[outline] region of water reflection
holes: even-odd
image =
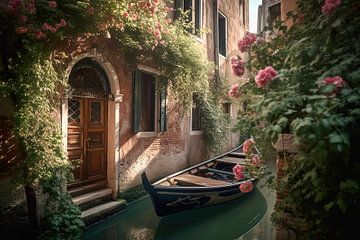
[[[204,239],[208,240],[211,239],[236,239],[243,235],[259,222],[266,211],[266,200],[259,190],[255,189],[252,193],[239,199],[220,205],[204,208],[187,211],[160,218],[155,215],[151,201],[148,197],[142,199],[128,206],[126,210],[116,215],[111,217],[96,225],[88,229],[84,232],[83,239],[109,240],[122,239],[137,240],[154,239],[158,240],[195,239],[199,240]]]

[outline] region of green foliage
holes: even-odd
[[[296,143],[300,148],[295,161],[289,165],[285,176],[280,185],[285,186],[289,193],[282,204],[277,204],[274,220],[286,224],[281,213],[289,213],[306,221],[309,228],[307,232],[302,234],[308,239],[342,239],[355,229],[356,225],[353,221],[359,214],[360,191],[358,191],[360,170],[358,145],[360,122],[360,77],[359,73],[360,63],[360,39],[357,33],[360,29],[360,2],[353,0],[345,0],[328,16],[320,12],[323,1],[307,0],[298,2],[298,11],[288,15],[295,21],[294,26],[287,30],[280,21],[270,34],[271,41],[254,45],[250,63],[254,77],[257,71],[271,65],[279,72],[278,76],[263,89],[257,88],[253,77],[242,88],[249,103],[247,115],[242,116],[239,129],[255,129],[261,127],[267,135],[275,139],[277,134],[286,132],[294,134]],[[320,85],[324,77],[341,76],[346,82],[346,86],[338,90],[333,86],[324,86]]]
[[[141,1],[129,0],[118,1],[114,0],[106,1],[101,0],[83,1],[57,0],[57,8],[50,8],[48,1],[34,1],[35,12],[31,13],[27,4],[32,4],[32,1],[19,1],[21,6],[11,11],[5,8],[0,8],[0,30],[8,40],[6,58],[8,62],[1,62],[0,93],[14,97],[16,109],[14,117],[15,130],[25,154],[21,175],[22,183],[41,188],[48,198],[46,204],[42,239],[78,239],[84,226],[80,218],[80,210],[72,202],[63,185],[72,178],[72,167],[63,150],[61,130],[54,117],[55,107],[59,99],[59,93],[65,89],[62,69],[64,60],[61,53],[56,51],[57,46],[64,40],[71,44],[78,44],[77,37],[86,38],[92,36],[101,36],[108,30],[116,42],[115,46],[131,63],[150,63],[160,70],[168,80],[171,89],[187,110],[190,106],[192,93],[196,92],[201,96],[205,137],[209,146],[216,150],[222,141],[223,117],[215,96],[210,95],[209,78],[209,71],[213,67],[206,60],[197,42],[186,30],[188,26],[183,19],[173,24],[168,23],[166,1],[155,3],[149,7]],[[20,20],[22,16],[26,17],[26,21]],[[3,66],[8,65],[8,70]]]

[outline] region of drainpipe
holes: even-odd
[[[213,3],[213,30],[214,48],[214,55],[215,73],[214,79],[215,81],[215,85],[217,88],[219,81],[219,44],[218,25],[218,0],[214,0]]]

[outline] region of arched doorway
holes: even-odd
[[[67,135],[67,149],[69,160],[78,165],[74,170],[74,181],[68,184],[68,189],[82,187],[93,184],[107,184],[107,175],[108,121],[108,102],[110,91],[110,85],[106,74],[102,67],[95,61],[90,58],[84,58],[76,63],[69,76],[70,96],[68,100]]]

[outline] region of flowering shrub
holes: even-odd
[[[251,192],[253,189],[253,183],[250,181],[246,181],[242,183],[241,183],[239,187],[241,192],[246,193]]]
[[[251,153],[252,152],[252,148],[255,143],[256,142],[252,139],[248,139],[244,141],[243,146],[243,153],[245,153],[247,155]]]
[[[239,77],[243,76],[245,72],[245,64],[242,60],[240,56],[234,56],[236,57],[232,57],[231,60],[232,69],[235,75]]]
[[[255,82],[258,87],[264,87],[270,82],[277,76],[277,72],[270,66],[268,66],[262,70],[260,70],[257,74],[255,78]]]
[[[238,117],[239,132],[249,132],[255,136],[261,133],[275,141],[280,133],[292,133],[299,150],[294,161],[287,166],[285,175],[276,187],[288,193],[281,203],[276,204],[273,219],[276,223],[289,224],[283,216],[290,214],[307,222],[307,230],[294,229],[301,239],[346,239],[351,237],[349,233],[357,230],[357,225],[350,219],[356,219],[360,212],[359,178],[360,172],[358,141],[360,134],[360,60],[359,36],[357,33],[360,29],[360,2],[356,0],[305,0],[298,2],[298,9],[288,14],[294,24],[290,29],[280,22],[274,24],[274,29],[266,29],[270,36],[267,41],[257,41],[252,45],[248,62],[249,80],[241,84],[242,94],[238,100],[248,102],[247,112]],[[252,162],[256,165],[257,159]]]
[[[71,179],[72,171],[61,142],[62,137],[58,124],[54,121],[53,110],[58,103],[59,92],[66,88],[63,71],[66,57],[65,53],[58,53],[56,47],[64,43],[77,46],[79,42],[91,37],[102,38],[105,32],[109,32],[116,50],[129,62],[147,62],[153,60],[154,65],[169,81],[169,85],[178,100],[186,107],[190,106],[192,92],[198,92],[202,97],[204,117],[201,119],[206,142],[211,149],[221,146],[222,138],[227,134],[222,131],[223,117],[220,106],[209,91],[208,74],[211,66],[203,56],[198,44],[186,30],[182,20],[172,23],[167,14],[174,10],[169,8],[166,1],[151,0],[110,0],[106,1],[94,0],[90,1],[86,0],[75,1],[71,0],[44,1],[24,0],[10,0],[6,9],[0,3],[0,34],[7,39],[7,53],[1,52],[0,71],[0,93],[14,96],[16,108],[14,119],[16,132],[26,156],[22,170],[22,182],[35,188],[40,186],[49,197],[44,212],[43,238],[54,239],[79,239],[84,225],[80,218],[80,210],[72,202],[63,186],[67,178]]]
[[[341,0],[325,0],[324,3],[324,5],[322,7],[322,12],[327,15],[331,15],[332,11],[338,7],[341,3]]]
[[[247,32],[244,37],[244,38],[239,41],[238,44],[238,48],[240,52],[245,52],[249,50],[252,44],[256,42],[257,38],[255,34],[248,32]]]
[[[245,166],[243,166],[238,164],[234,166],[233,169],[234,177],[236,180],[240,180],[244,178],[245,176],[244,174]]]
[[[228,92],[228,96],[231,97],[236,98],[240,96],[241,94],[240,90],[239,89],[239,85],[237,84],[233,84],[230,88],[230,90]]]

